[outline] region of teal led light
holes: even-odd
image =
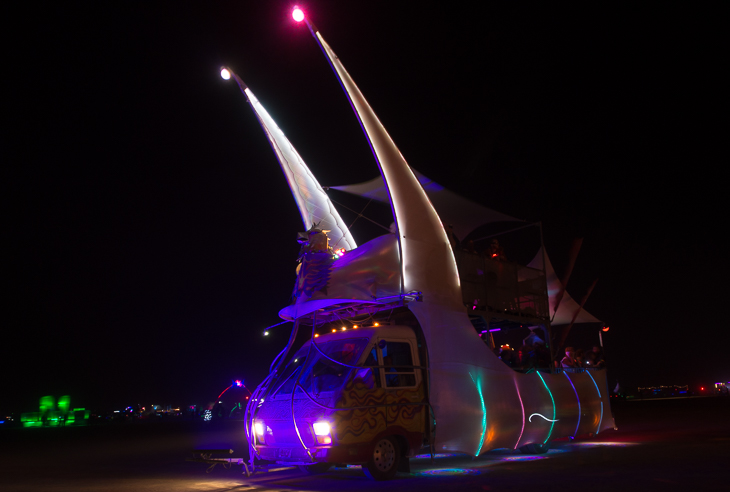
[[[481,387],[478,381],[474,377],[470,372],[469,374],[472,380],[477,388],[481,403],[483,415],[482,424],[482,434],[478,450],[477,449],[476,456],[478,457],[480,453],[483,446],[486,434],[487,428],[487,419],[486,408]]]
[[[553,414],[553,419],[555,419],[556,415],[556,411],[555,402],[552,394],[548,386],[539,371],[536,372],[542,381],[546,388],[548,392],[552,402],[554,415]],[[553,420],[552,422],[551,420],[551,425],[550,430],[548,436],[544,442],[543,444],[546,444],[548,442],[553,430],[555,420]]]
[[[597,391],[601,406],[601,411],[599,423],[596,432],[597,433],[600,431],[602,422],[603,412],[603,404],[601,394],[599,389],[595,380],[590,373],[590,371],[586,371],[586,372],[591,378],[597,390]]]

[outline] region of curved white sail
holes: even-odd
[[[459,195],[445,188],[416,170],[412,167],[413,171],[444,224],[451,224],[456,235],[459,239],[463,239],[471,232],[483,224],[499,222],[526,222],[522,220],[483,206]],[[330,186],[330,188],[384,202],[390,201],[381,175],[369,181],[355,184],[339,186]]]
[[[306,231],[315,225],[320,229],[329,230],[328,236],[332,247],[337,249],[342,248],[349,250],[355,249],[357,245],[333,204],[319,183],[291,143],[245,83],[236,74],[231,72],[254,111],[268,139],[285,175],[300,212]]]
[[[404,292],[419,291],[431,302],[457,310],[463,310],[459,277],[454,257],[446,233],[439,217],[420,183],[368,103],[338,58],[320,34],[312,30],[339,78],[363,127],[384,178],[395,220],[401,249],[403,286]]]
[[[463,305],[458,271],[450,244],[440,218],[419,181],[339,59],[316,29],[309,25],[339,79],[363,128],[377,161],[386,186],[397,225],[401,251],[404,290],[422,292],[422,302],[412,302],[407,305],[417,318],[426,338],[429,355],[431,402],[438,429],[435,436],[435,449],[471,452],[478,455],[485,444],[486,423],[483,419],[481,395],[473,390],[473,401],[466,402],[460,395],[468,395],[475,384],[473,377],[480,379],[488,374],[493,387],[513,388],[515,373],[491,353],[478,337],[467,316]],[[505,447],[508,434],[499,432],[488,439],[488,448]],[[511,393],[497,390],[494,394],[507,395]],[[513,397],[516,405],[518,395],[514,392]]]

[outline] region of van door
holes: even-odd
[[[408,440],[410,449],[418,449],[422,442],[425,425],[425,405],[416,405],[425,400],[424,379],[420,369],[416,369],[419,365],[418,353],[415,340],[407,339],[393,339],[385,337],[379,338],[377,343],[380,366],[380,381],[386,392],[386,427],[400,427]]]

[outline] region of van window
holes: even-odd
[[[277,395],[291,394],[295,382],[298,378],[302,387],[310,394],[317,394],[327,391],[332,391],[342,386],[351,372],[351,368],[334,362],[324,357],[313,347],[310,353],[308,342],[299,350],[282,375],[282,379],[291,374],[290,379],[278,390]],[[367,343],[367,338],[335,340],[317,344],[318,348],[329,357],[348,365],[355,365]],[[311,361],[305,361],[307,354],[311,356]],[[302,392],[298,387],[297,392]]]
[[[416,381],[410,343],[406,342],[386,341],[380,344],[384,369],[386,387],[390,388],[395,387],[412,387],[416,385]]]
[[[373,346],[366,359],[362,365],[366,367],[372,366],[376,366],[380,365],[378,361],[377,346]],[[375,387],[380,388],[381,386],[380,369],[375,369],[371,371],[374,378],[375,383]],[[367,373],[362,373],[358,372],[358,376],[364,378]]]

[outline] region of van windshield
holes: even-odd
[[[310,349],[309,342],[297,352],[280,377],[280,381],[284,382],[275,395],[290,395],[297,379],[302,387],[310,394],[316,394],[337,389],[345,383],[352,369],[334,362],[324,357],[314,348]],[[367,338],[335,340],[322,343],[317,343],[317,347],[330,358],[348,365],[355,365],[368,342]],[[301,393],[301,389],[297,387],[297,392]],[[308,354],[311,360],[307,360]]]

